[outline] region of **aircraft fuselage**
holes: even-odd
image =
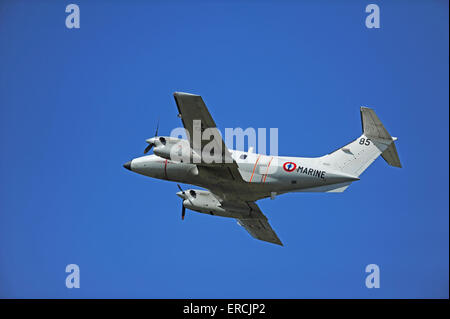
[[[357,177],[334,171],[318,158],[286,157],[274,156],[230,150],[233,158],[237,164],[244,183],[240,182],[230,183],[229,176],[221,176],[211,170],[206,166],[179,162],[153,155],[143,156],[132,160],[129,164],[129,169],[137,173],[154,178],[164,180],[195,185],[209,189],[222,189],[225,193],[226,189],[242,190],[242,199],[254,200],[289,192],[295,192],[322,186],[351,182],[359,179]]]

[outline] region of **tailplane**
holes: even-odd
[[[360,137],[348,144],[332,153],[322,157],[322,161],[323,165],[329,166],[336,170],[355,176],[360,176],[373,162],[380,154],[390,166],[401,167],[401,165],[395,145],[395,140],[398,138],[393,138],[384,127],[373,110],[366,107],[360,107],[363,133]]]
[[[392,166],[402,168],[396,148],[396,147],[394,142],[398,139],[396,137],[392,137],[387,131],[373,110],[369,108],[365,107],[361,107],[361,118],[363,130],[364,135],[370,139],[374,140],[389,141],[390,143],[388,147],[382,152],[382,156],[388,164]]]

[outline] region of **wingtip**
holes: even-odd
[[[271,240],[270,242],[277,245],[285,247],[284,246],[284,245],[279,238],[273,238],[272,242]]]
[[[193,94],[185,92],[177,92],[179,91],[173,93],[173,95],[174,97],[179,96],[198,96],[200,95],[194,94]]]
[[[366,111],[370,111],[368,110],[372,111],[374,109],[365,106],[361,106],[360,109],[361,112]]]

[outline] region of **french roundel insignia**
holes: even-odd
[[[295,170],[297,166],[295,163],[291,162],[285,162],[283,165],[283,169],[288,172],[291,172]]]

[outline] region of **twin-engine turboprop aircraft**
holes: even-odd
[[[190,189],[185,191],[178,185],[181,191],[176,194],[182,198],[182,218],[184,219],[186,208],[198,212],[237,219],[238,224],[242,226],[255,238],[276,244],[283,245],[280,240],[255,202],[260,199],[291,192],[342,192],[363,173],[380,154],[390,166],[401,167],[395,144],[396,139],[389,134],[372,109],[365,107],[360,108],[363,134],[355,140],[333,152],[322,157],[312,158],[273,156],[227,149],[201,96],[186,93],[176,92],[174,96],[188,140],[164,136],[156,136],[145,141],[149,144],[143,153],[146,153],[153,147],[154,154],[136,158],[122,165],[127,169],[140,174],[154,178],[200,186],[208,190]],[[211,140],[198,139],[208,129]]]

